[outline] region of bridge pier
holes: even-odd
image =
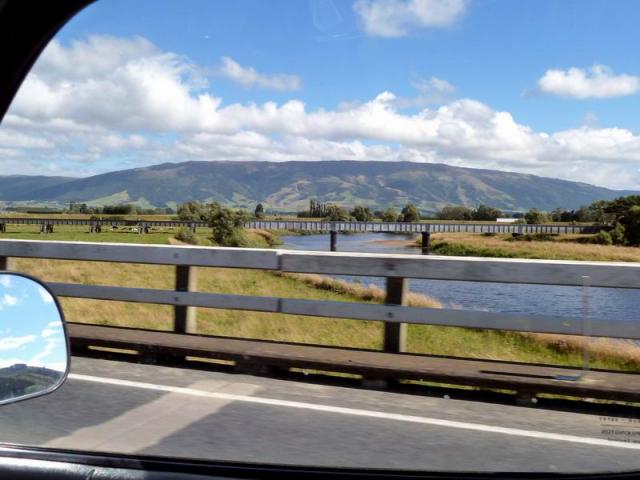
[[[429,254],[430,244],[430,232],[428,231],[423,231],[422,234],[422,242],[421,251],[423,255],[427,255]]]
[[[332,252],[336,252],[337,250],[337,231],[331,229],[330,234],[330,251]]]
[[[0,223],[0,233],[6,233],[6,223]]]

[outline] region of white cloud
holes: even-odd
[[[365,33],[370,36],[389,37],[400,37],[405,36],[416,30],[431,28],[441,28],[450,26],[461,18],[465,12],[468,4],[468,0],[357,0],[354,5],[354,10],[359,18]]]
[[[11,307],[17,305],[19,302],[18,298],[12,295],[8,294],[5,293],[0,299],[0,305],[4,307]]]
[[[632,95],[640,91],[640,77],[626,74],[616,74],[609,68],[603,65],[594,65],[588,70],[574,67],[567,70],[550,69],[538,80],[538,88],[544,93],[580,99],[597,98],[608,98]]]
[[[37,337],[34,335],[26,335],[28,336],[14,337],[10,337],[0,338],[0,351],[12,350],[17,349],[23,346],[36,340]]]
[[[397,109],[413,108],[422,108],[436,104],[444,104],[451,100],[456,89],[452,84],[445,80],[436,77],[432,77],[427,79],[422,79],[412,82],[412,86],[416,89],[416,96],[410,98],[398,97],[394,99],[394,104]]]
[[[442,78],[430,77],[414,82],[416,97],[407,99],[385,90],[366,102],[345,102],[335,109],[309,109],[303,101],[225,104],[208,85],[200,68],[188,59],[161,50],[142,39],[113,39],[109,37],[95,37],[66,47],[56,43],[42,55],[51,70],[44,73],[38,65],[24,85],[1,128],[0,153],[4,173],[60,173],[64,165],[72,173],[92,173],[95,164],[100,170],[122,168],[107,162],[114,158],[125,159],[131,167],[186,160],[308,160],[335,159],[442,162],[460,166],[501,169],[583,181],[619,188],[640,188],[640,137],[623,128],[599,128],[592,124],[555,132],[537,131],[517,121],[509,112],[496,110],[477,100],[455,97],[455,87]],[[82,54],[94,68],[70,73],[68,65]],[[105,70],[97,59],[103,54],[111,68]],[[20,148],[17,141],[3,145],[2,139],[15,138],[22,136]],[[46,146],[26,146],[37,140],[47,142]],[[128,52],[107,53],[115,45]],[[32,90],[33,82],[40,82],[39,88]]]
[[[41,333],[41,336],[45,338],[53,335],[60,334],[61,334],[61,329],[59,328],[46,328],[48,329],[44,329]]]
[[[246,67],[241,65],[231,58],[226,56],[221,58],[221,63],[218,70],[219,74],[235,82],[247,87],[254,87],[282,91],[292,91],[301,89],[302,82],[299,76],[286,74],[265,74],[259,73],[252,67]]]
[[[60,347],[59,346],[61,342],[56,341],[53,339],[49,339],[46,343],[44,349],[37,353],[28,363],[30,365],[39,365],[43,364],[42,360],[48,357],[52,354],[56,352],[57,348],[59,351]],[[43,365],[47,366],[46,363]]]
[[[44,303],[50,304],[54,303],[54,300],[51,294],[44,288],[40,286],[38,288],[38,292],[41,299]]]
[[[0,276],[0,286],[2,286],[6,288],[11,288],[12,284],[12,282],[11,275],[3,274],[1,275]]]

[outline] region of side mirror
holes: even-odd
[[[64,383],[68,373],[70,363],[68,342],[62,312],[55,297],[44,285],[29,277],[17,273],[0,272],[0,405],[14,402],[51,393]]]

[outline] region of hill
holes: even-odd
[[[217,201],[230,206],[252,209],[260,201],[268,208],[283,211],[293,211],[305,208],[310,197],[325,202],[349,205],[361,203],[374,208],[400,207],[410,200],[425,211],[434,211],[447,204],[463,204],[471,207],[483,203],[505,210],[524,210],[534,207],[547,210],[559,207],[572,209],[599,199],[609,199],[635,192],[613,190],[582,183],[502,171],[464,168],[438,164],[402,162],[348,161],[245,162],[214,161],[202,162],[167,163],[149,167],[118,171],[85,178],[10,176],[0,177],[0,201],[9,202],[29,201],[66,203],[70,201],[80,201],[95,205],[133,203],[143,206],[163,207],[190,200]]]

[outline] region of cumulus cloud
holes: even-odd
[[[45,338],[54,335],[61,335],[60,328],[46,328],[48,329],[44,329],[41,333],[41,336]]]
[[[608,98],[632,95],[640,91],[640,77],[626,74],[615,74],[609,67],[602,65],[594,65],[588,70],[573,67],[566,70],[550,69],[538,81],[538,89],[544,93],[580,99],[597,98]]]
[[[4,351],[17,349],[26,345],[36,340],[38,338],[34,335],[26,335],[28,336],[14,337],[6,337],[0,339],[0,351]]]
[[[4,306],[5,307],[9,307],[16,306],[19,302],[18,298],[12,295],[8,294],[4,294],[0,299],[0,305]]]
[[[464,14],[468,4],[468,0],[357,0],[354,4],[354,10],[359,18],[362,27],[366,35],[384,37],[400,37],[408,35],[414,31],[429,28],[441,28],[450,26],[460,19]]]
[[[218,70],[219,74],[229,79],[246,87],[254,87],[282,91],[292,91],[301,89],[302,82],[299,76],[287,74],[263,74],[258,72],[252,67],[247,67],[241,65],[230,57],[222,57],[220,66]]]
[[[71,162],[73,172],[93,173],[92,168],[107,170],[127,166],[134,167],[181,160],[310,160],[335,159],[442,162],[460,166],[503,169],[564,178],[623,188],[640,186],[640,137],[623,128],[598,128],[594,123],[558,132],[539,132],[519,122],[510,114],[473,99],[455,97],[455,87],[444,79],[431,76],[414,82],[416,97],[406,99],[386,90],[365,102],[345,102],[337,109],[310,108],[298,98],[281,103],[226,103],[215,92],[202,69],[187,58],[162,50],[141,38],[125,39],[93,37],[67,46],[54,42],[41,59],[54,71],[43,72],[40,66],[29,76],[0,129],[0,153],[5,173],[58,173],[59,165]],[[94,57],[82,72],[69,72],[68,66],[73,59],[102,56],[108,59],[111,68],[105,70]],[[107,53],[114,45],[128,52]],[[107,162],[113,157],[120,161],[117,167]]]

